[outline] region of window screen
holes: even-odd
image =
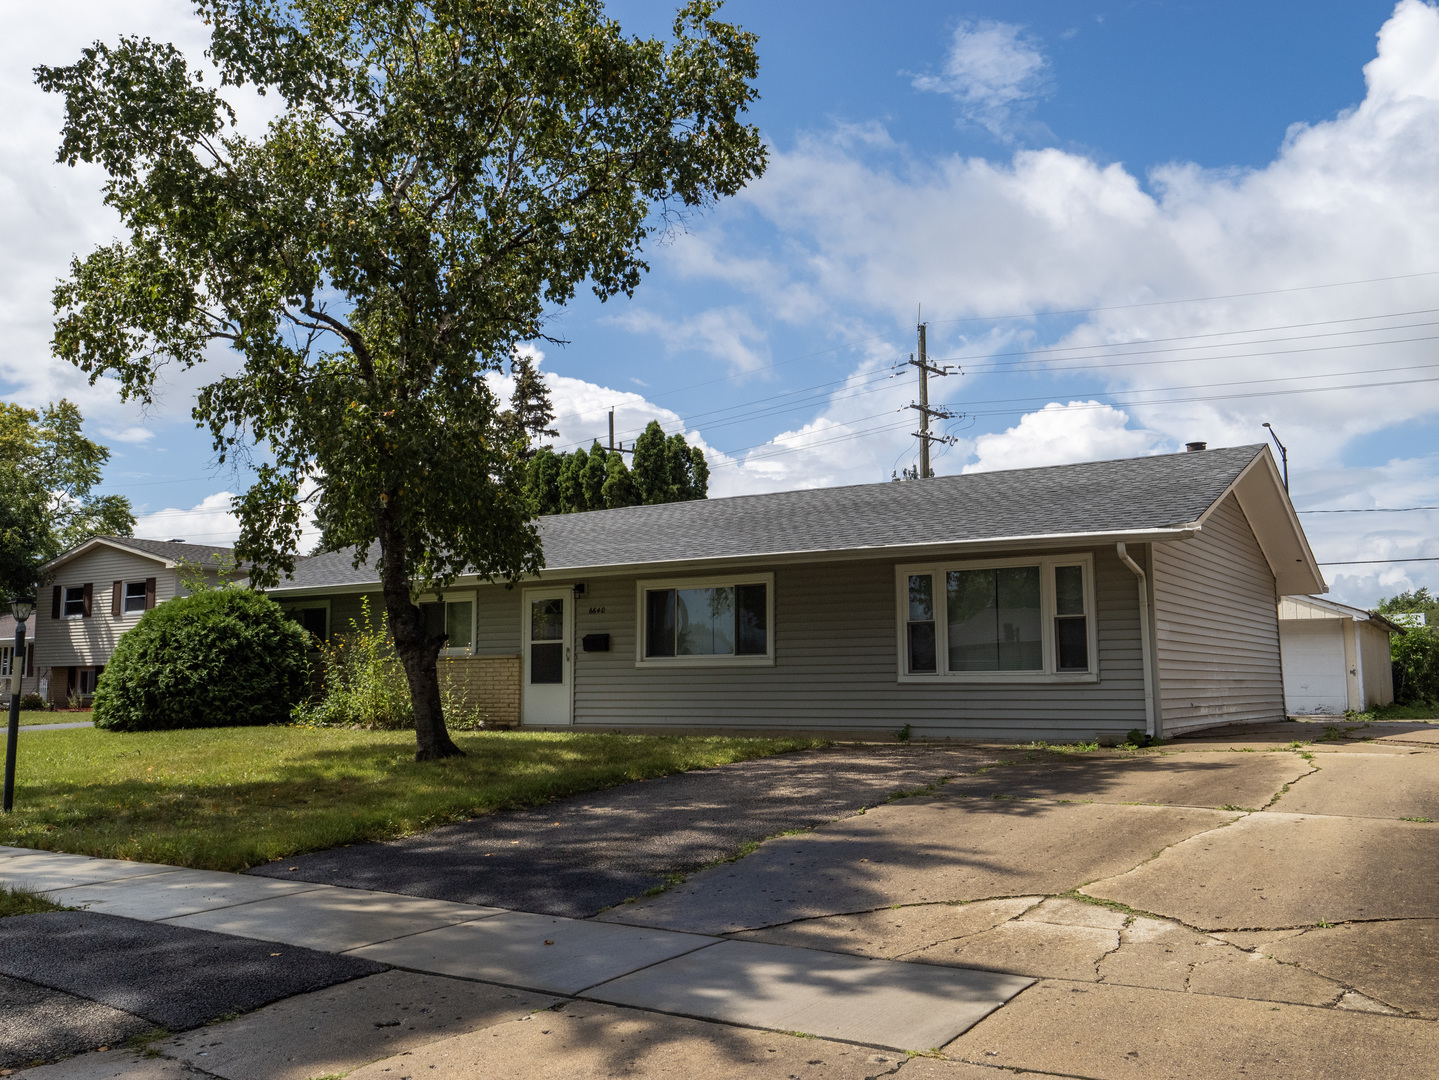
[[[907,650],[908,672],[913,673],[935,673],[937,664],[932,575],[909,575],[908,582]]]
[[[146,609],[146,583],[142,581],[125,583],[122,612],[126,614],[135,613],[143,613]]]
[[[446,635],[445,649],[469,649],[473,641],[473,601],[459,601],[421,603],[426,635],[432,637]]]
[[[1079,565],[1054,567],[1056,601],[1055,634],[1057,670],[1064,672],[1085,671],[1089,670],[1088,639],[1088,620],[1085,606],[1084,567]]]
[[[530,683],[535,685],[564,683],[564,602],[561,598],[531,600],[530,625]]]
[[[68,618],[79,618],[84,616],[84,587],[65,587],[63,597],[63,617]]]

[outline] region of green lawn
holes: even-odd
[[[1439,708],[1434,705],[1407,705],[1392,704],[1359,714],[1352,714],[1355,721],[1439,721]]]
[[[284,727],[266,727],[123,734],[94,729],[35,732],[20,740],[15,813],[0,819],[0,844],[234,871],[281,857],[366,840],[393,838],[495,809],[528,805],[630,781],[820,745],[818,740],[512,732],[454,733],[454,739],[468,756],[441,762],[414,762],[414,733]]]

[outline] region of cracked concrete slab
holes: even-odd
[[[978,1063],[1105,1080],[1202,1080],[1246,1075],[1271,1080],[1374,1080],[1381,1077],[1432,1076],[1439,1053],[1439,1024],[1422,1020],[1143,988],[1050,981],[1038,984],[943,1049],[947,1056]]]
[[[1103,983],[1315,1005],[1333,1004],[1343,991],[1343,986],[1295,967],[1282,964],[1259,952],[1248,952],[1214,935],[1205,934],[1172,921],[1137,917],[1121,933],[1121,946],[1102,960],[1098,969]]]
[[[1409,753],[1394,755],[1365,755],[1349,753],[1331,753],[1317,759],[1316,770],[1296,783],[1273,804],[1272,811],[1289,813],[1397,819],[1425,817],[1439,822],[1439,754]]]
[[[978,774],[958,776],[941,790],[940,797],[1012,795],[1020,797],[1218,808],[1228,806],[1263,808],[1282,787],[1309,773],[1313,767],[1296,753],[1163,752],[1143,755],[1043,755],[1047,760],[996,766]]]
[[[1439,1017],[1439,920],[1407,920],[1398,922],[1356,923],[1318,929],[1265,946],[1266,953],[1340,982],[1398,1010],[1433,1019]]]
[[[613,909],[598,919],[703,933],[732,933],[828,915],[872,910],[891,905],[1064,893],[1082,882],[1123,873],[1173,843],[1232,821],[1233,813],[1205,809],[948,798],[902,800],[804,834],[775,838],[741,860],[707,869],[658,897]]]
[[[1086,885],[1081,891],[1210,931],[1302,926],[1354,920],[1439,918],[1439,841],[1436,826],[1409,822],[1310,816],[1265,812],[1247,815],[1229,826],[1198,834],[1166,849],[1156,858],[1125,873]]]
[[[707,1080],[857,1080],[893,1073],[905,1059],[901,1053],[724,1025],[582,1001],[522,1022],[512,1022],[433,1043],[403,1056],[382,1060],[349,1074],[348,1080],[399,1080],[409,1077],[443,1080],[599,1080],[622,1076],[629,1080],[670,1080],[675,1077],[702,1076]]]
[[[1010,974],[899,963],[753,942],[730,940],[621,977],[585,992],[586,996],[604,1002],[781,1031],[791,1031],[902,1050],[926,1050],[952,1039],[1031,984],[1031,979]]]
[[[1119,946],[1117,930],[1080,926],[1020,921],[1016,920],[976,935],[936,945],[906,958],[921,962],[1017,973],[1035,977],[1087,980],[1097,979],[1096,966],[1101,958]]]
[[[1039,903],[1041,897],[1021,897],[965,903],[923,904],[808,920],[735,935],[736,939],[758,941],[886,959],[901,959],[937,943],[989,930],[1017,916]]]
[[[0,975],[0,1068],[11,1068],[94,1050],[116,1043],[154,1027],[151,1021],[113,1007],[23,980]]]
[[[324,990],[290,998],[228,1022],[207,1026],[155,1045],[162,1054],[228,1080],[309,1080],[313,1077],[347,1073],[370,1062],[413,1051],[441,1039],[518,1019],[536,1010],[552,1008],[560,999],[526,991],[402,971],[388,971]]]

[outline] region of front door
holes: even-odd
[[[571,724],[572,659],[570,642],[573,622],[573,590],[567,589],[524,591],[522,723],[527,724]]]

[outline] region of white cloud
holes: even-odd
[[[206,497],[197,505],[187,508],[166,508],[147,513],[137,514],[134,535],[141,538],[163,540],[179,539],[198,544],[229,545],[239,536],[239,521],[230,511],[233,492],[223,491]]]
[[[919,90],[947,94],[957,101],[964,119],[981,126],[1003,142],[1012,142],[1035,102],[1049,92],[1049,64],[1038,43],[1018,25],[990,20],[961,23],[956,27],[941,74],[914,76],[913,85]]]
[[[1157,452],[1159,437],[1153,432],[1128,428],[1128,414],[1110,406],[1091,401],[1071,401],[1068,405],[1049,403],[1042,410],[1024,415],[1018,424],[1001,433],[983,434],[974,439],[975,461],[962,468],[967,473],[1135,457]]]
[[[649,311],[637,310],[612,318],[613,323],[638,334],[653,333],[659,337],[670,354],[694,351],[709,355],[725,363],[733,373],[752,373],[768,366],[769,354],[765,333],[755,325],[750,315],[741,309],[729,307],[708,310],[687,318],[671,320]]]

